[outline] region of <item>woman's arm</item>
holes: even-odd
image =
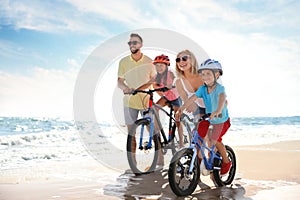
[[[193,104],[194,104],[194,101],[198,98],[195,94],[193,95],[185,101],[183,105],[178,109],[175,115],[175,119],[178,120],[179,120],[182,113],[182,112]]]
[[[185,90],[183,85],[182,80],[178,79],[177,79],[175,83],[177,91],[178,91],[179,95],[183,102],[186,102],[188,98],[188,96]],[[188,112],[192,112],[196,111],[196,110],[198,106],[196,103],[190,103],[186,109]]]
[[[183,101],[185,102],[188,98],[187,94],[184,89],[182,83],[182,82],[179,77],[175,82],[176,89],[179,95],[182,100]]]

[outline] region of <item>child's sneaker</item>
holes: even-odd
[[[224,175],[228,173],[232,165],[232,162],[224,163],[223,161],[222,166],[220,171],[220,175]]]

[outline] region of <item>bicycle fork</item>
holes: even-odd
[[[147,141],[147,145],[143,146],[143,138],[145,126],[144,123],[141,128],[141,132],[139,140],[139,149],[142,150],[147,150],[152,148],[152,142],[153,134],[152,134],[154,130],[154,125],[153,121],[151,117],[146,117],[144,118],[148,120],[150,124],[149,137],[149,141]]]
[[[197,156],[197,149],[195,144],[193,144],[188,148],[192,148],[193,150],[193,154],[189,169],[188,174],[192,174],[192,172],[195,166],[194,167],[195,160]]]
[[[222,159],[219,155],[214,152],[215,148],[214,143],[211,148],[209,148],[205,146],[200,146],[199,143],[197,143],[193,142],[189,148],[193,149],[193,154],[188,173],[191,174],[194,168],[195,159],[198,157],[198,149],[199,149],[202,159],[201,163],[202,162],[204,162],[204,165],[207,170],[211,171],[215,169],[220,169],[219,165],[222,160]],[[207,157],[205,154],[205,149],[208,150],[209,154],[207,159]],[[195,141],[195,139],[198,139],[198,136],[196,136],[192,139]],[[205,141],[200,138],[199,138],[202,144]],[[200,162],[199,164],[201,164]]]

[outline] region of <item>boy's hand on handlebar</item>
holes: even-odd
[[[222,113],[218,112],[213,112],[212,114],[211,112],[210,119],[212,120],[214,118],[221,118],[222,117]]]

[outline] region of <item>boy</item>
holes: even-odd
[[[206,113],[211,113],[210,118],[210,123],[213,127],[211,138],[216,144],[215,144],[222,157],[222,166],[220,172],[221,175],[224,175],[228,173],[230,169],[232,164],[230,160],[228,159],[225,146],[222,142],[222,136],[226,133],[230,126],[230,120],[226,103],[226,98],[225,89],[222,85],[217,82],[218,78],[223,74],[222,66],[219,62],[214,60],[208,59],[200,66],[198,71],[200,74],[204,82],[204,85],[199,87],[195,94],[189,98],[177,112],[176,115],[176,119],[179,119],[182,112],[184,110],[192,103],[198,98],[203,98],[206,109]],[[201,135],[201,137],[205,137],[205,135]]]

